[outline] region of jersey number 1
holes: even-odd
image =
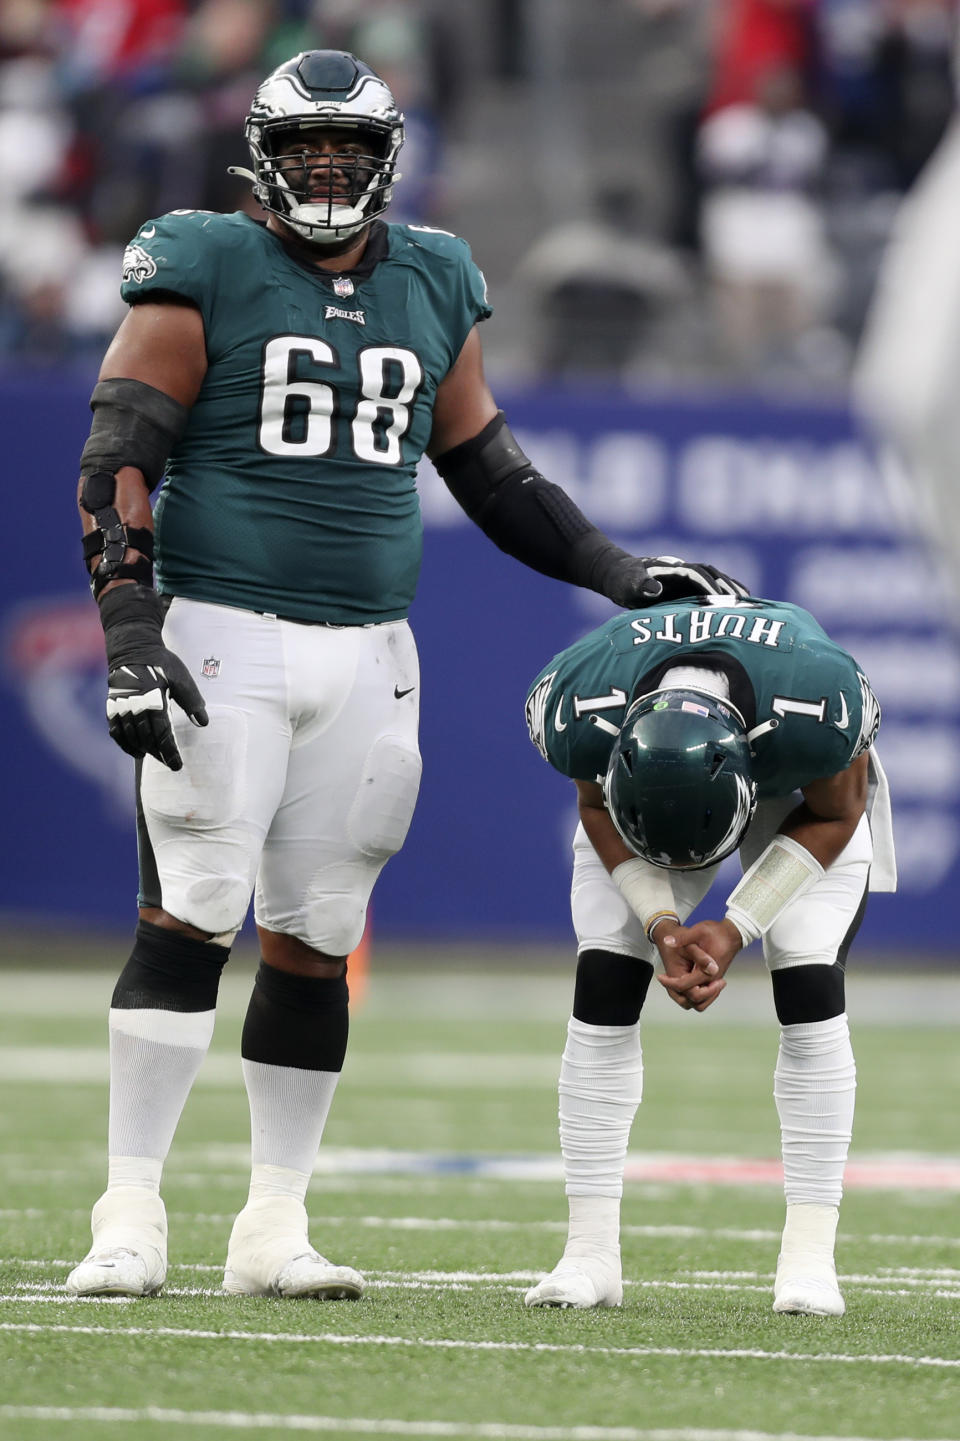
[[[268,454],[305,458],[322,457],[331,454],[335,443],[333,417],[342,413],[339,391],[329,383],[296,375],[301,356],[319,367],[339,365],[339,358],[332,346],[315,337],[289,335],[272,338],[264,348],[262,389],[258,438],[261,446]],[[401,441],[412,423],[412,403],[423,378],[422,365],[414,352],[400,347],[371,347],[357,352],[360,399],[350,425],[353,454],[362,461],[393,465],[401,463]]]
[[[826,721],[828,698],[823,696],[818,702],[776,695],[772,699],[771,709],[779,716],[785,716],[791,714],[809,716],[822,724]]]

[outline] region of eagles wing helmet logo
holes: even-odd
[[[542,679],[530,694],[527,700],[525,711],[530,738],[545,759],[549,760],[545,736],[547,704],[549,693],[558,672],[554,671]]]
[[[122,265],[122,278],[124,282],[131,282],[140,283],[157,275],[157,265],[153,258],[140,246],[132,242],[125,250]]]
[[[857,677],[860,684],[862,712],[860,732],[854,751],[854,758],[871,747],[875,740],[881,723],[881,708],[866,676],[858,670]]]

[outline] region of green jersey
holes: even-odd
[[[122,296],[131,305],[171,292],[195,305],[202,315],[209,368],[184,433],[171,455],[155,512],[158,589],[166,593],[304,620],[359,624],[404,618],[414,594],[421,560],[422,526],[414,474],[430,437],[436,389],[453,365],[473,324],[489,315],[484,283],[465,242],[443,231],[375,222],[360,266],[342,276],[301,263],[266,226],[245,215],[189,211],[169,214],[143,225],[125,254]]]
[[[743,716],[750,736],[754,775],[760,797],[784,796],[815,780],[837,774],[872,743],[879,725],[880,707],[855,660],[830,639],[810,614],[793,604],[755,599],[733,602],[723,597],[708,597],[618,614],[556,656],[533,681],[525,704],[530,737],[547,760],[561,773],[576,780],[603,781],[611,747],[633,699],[657,689],[671,667],[695,665],[722,672],[728,679],[731,700]]]

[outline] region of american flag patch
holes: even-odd
[[[704,717],[709,717],[710,713],[707,708],[693,702],[683,701],[680,708],[682,712],[689,712]]]

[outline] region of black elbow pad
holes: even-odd
[[[533,466],[508,428],[501,411],[478,435],[437,457],[435,467],[464,511],[500,549],[547,576],[579,584],[590,585],[589,566],[584,566],[578,542],[587,536],[601,536],[562,489],[546,480]],[[590,546],[591,562],[595,552]]]
[[[124,378],[113,378],[97,382],[90,401],[94,415],[93,424],[81,457],[81,475],[86,476],[98,472],[114,473],[126,465],[141,470],[151,491],[161,481],[168,456],[185,429],[189,413],[186,407],[165,393],[140,381]]]

